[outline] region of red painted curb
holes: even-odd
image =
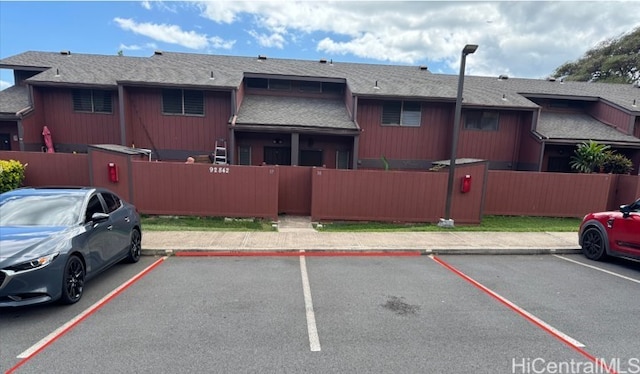
[[[312,257],[404,257],[419,256],[423,253],[419,251],[309,251],[307,252],[301,251],[228,251],[178,251],[173,254],[177,257],[297,257],[301,256]]]

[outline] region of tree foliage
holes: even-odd
[[[586,52],[584,56],[575,62],[567,62],[556,69],[553,74],[556,77],[564,77],[566,80],[617,83],[632,83],[636,82],[640,83],[640,26],[632,31],[617,38],[605,40]]]

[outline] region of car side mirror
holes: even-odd
[[[93,214],[91,218],[94,224],[104,221],[108,220],[109,216],[108,214],[99,212],[97,212]]]
[[[627,205],[622,205],[620,206],[620,210],[623,214],[623,217],[626,218],[630,216],[630,213],[633,209],[633,204],[629,204]]]

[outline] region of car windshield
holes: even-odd
[[[0,201],[0,226],[69,226],[79,222],[79,213],[83,200],[83,196],[77,195],[26,195],[24,196],[12,196]]]

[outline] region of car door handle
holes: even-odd
[[[127,216],[126,218],[125,216],[125,220],[128,224],[130,222],[130,218]]]
[[[110,224],[108,227],[107,225],[107,230],[112,230],[113,228],[112,224],[111,226]]]

